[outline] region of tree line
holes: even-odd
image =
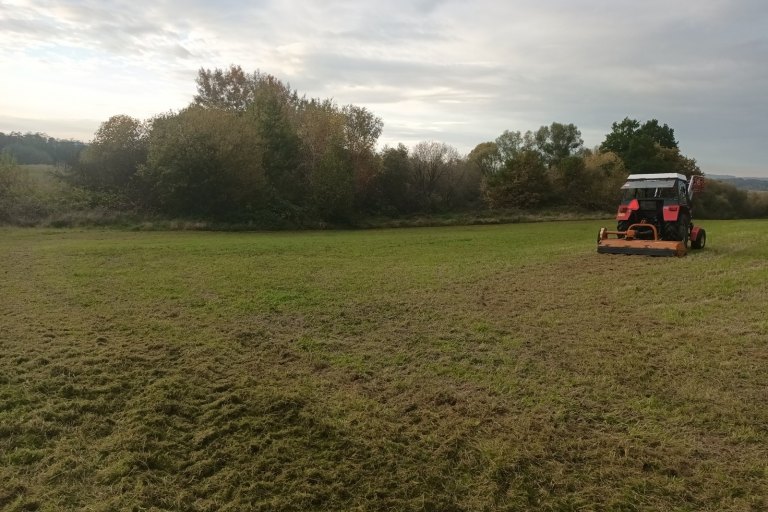
[[[364,107],[337,104],[329,99],[307,98],[271,75],[260,72],[246,73],[238,65],[225,69],[200,69],[196,78],[197,92],[191,104],[178,112],[168,112],[144,121],[123,115],[113,116],[101,125],[92,140],[60,176],[72,187],[91,193],[91,203],[118,209],[168,217],[251,223],[267,227],[354,223],[359,217],[442,213],[484,209],[520,209],[569,208],[593,211],[614,211],[620,186],[630,172],[677,172],[688,175],[701,174],[695,160],[681,154],[672,128],[653,119],[644,123],[629,118],[616,122],[600,147],[586,148],[576,125],[555,122],[526,132],[505,131],[492,141],[481,142],[465,157],[449,144],[424,140],[409,149],[402,144],[376,149],[384,122]],[[700,199],[704,215],[733,217],[768,215],[766,205],[742,191],[718,183]]]
[[[12,132],[8,134],[0,132],[0,152],[10,156],[19,164],[38,164],[64,166],[73,166],[77,164],[81,152],[86,145],[82,141],[57,139],[42,133],[28,133]]]

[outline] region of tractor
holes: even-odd
[[[611,231],[601,228],[598,237],[598,253],[684,256],[689,248],[702,249],[706,243],[706,233],[704,229],[692,223],[692,197],[703,189],[703,177],[695,176],[689,180],[684,174],[670,173],[630,175],[621,189],[621,200],[616,217],[618,229]]]

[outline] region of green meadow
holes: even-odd
[[[158,232],[107,230],[0,229],[0,510],[179,511],[259,510],[608,511],[756,511],[768,509],[768,221],[707,221],[708,247],[681,259],[598,255],[594,246],[600,222],[584,221],[464,227],[286,233]]]

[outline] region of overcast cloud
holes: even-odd
[[[365,106],[383,119],[385,127],[381,142],[391,144],[435,140],[450,143],[465,153],[481,142],[493,140],[505,129],[526,131],[554,121],[577,124],[588,146],[600,144],[613,123],[627,116],[643,121],[654,118],[673,127],[683,153],[697,160],[705,172],[768,177],[766,142],[768,111],[768,5],[762,0],[660,1],[557,0],[515,1],[391,0],[387,2],[361,0],[299,1],[151,1],[52,1],[0,0],[0,131],[42,131],[54,136],[89,140],[100,123],[116,113],[145,119],[163,111],[183,109],[193,98],[197,70],[238,64],[248,71],[259,70],[273,74],[305,95]]]

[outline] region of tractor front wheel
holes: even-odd
[[[622,232],[627,231],[630,225],[630,221],[618,221],[617,226],[617,231],[621,231]],[[618,235],[618,238],[624,238],[624,235]]]
[[[706,233],[704,229],[699,229],[698,236],[697,238],[691,241],[691,245],[692,249],[703,249],[706,244]]]

